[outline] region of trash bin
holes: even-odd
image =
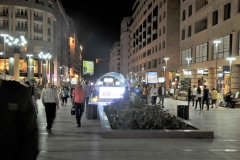
[[[88,106],[86,108],[86,118],[89,119],[97,119],[97,104],[88,104]]]
[[[189,106],[187,105],[178,105],[177,108],[177,116],[184,119],[188,120],[189,118]]]

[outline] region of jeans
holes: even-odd
[[[145,102],[143,101],[148,102],[147,97],[147,95],[142,95],[142,101]]]
[[[201,105],[202,102],[201,101],[202,98],[200,97],[199,96],[197,101],[196,99],[196,103],[195,108],[197,108],[197,105],[199,101],[200,109],[202,108]]]
[[[162,106],[164,106],[164,95],[159,95],[159,103],[158,101],[159,105],[161,101],[162,102]]]
[[[62,101],[63,105],[65,101],[65,105],[67,102],[67,97],[62,97]]]
[[[152,96],[152,105],[156,104],[156,102],[157,96]]]
[[[85,103],[86,103],[86,107],[88,107],[89,100],[89,96],[84,97],[86,98]]]
[[[44,103],[46,115],[47,125],[47,129],[51,129],[52,127],[53,122],[56,116],[56,103]]]
[[[202,109],[204,105],[204,102],[206,102],[207,108],[209,111],[209,102],[208,97],[206,100],[206,98],[202,100]]]
[[[188,107],[192,99],[192,96],[188,96]]]
[[[192,106],[194,106],[194,101],[195,103],[194,97],[195,99],[196,95],[192,95]]]
[[[74,101],[75,112],[76,116],[77,124],[80,124],[81,120],[82,114],[84,111],[84,103],[75,103]]]

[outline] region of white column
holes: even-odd
[[[197,71],[197,69],[192,69],[192,76],[191,83],[192,87],[194,84],[197,88],[198,84],[198,79],[197,74],[198,76]]]
[[[232,69],[231,78],[231,82],[230,86],[231,85],[230,87],[232,92],[237,93],[235,92],[239,92],[240,88],[239,80],[240,76],[240,68],[239,66],[234,64],[233,66],[232,64],[232,68],[231,71]]]
[[[27,31],[28,31],[27,34],[27,38],[30,39],[31,37],[30,38],[31,34],[31,10],[29,7],[27,10],[28,19],[27,17],[27,28],[28,26]]]
[[[215,75],[215,68],[211,67],[212,68],[208,68],[208,84],[207,85],[210,90],[213,88],[215,88],[215,82],[216,84]]]
[[[208,61],[213,60],[213,45],[214,45],[212,40],[209,41],[208,50]]]
[[[238,35],[239,37],[238,32],[233,32],[232,35],[232,56],[236,56],[240,54],[237,52],[239,52],[239,48],[238,39],[239,39]]]
[[[31,34],[31,39],[34,39],[34,9],[31,9],[31,32],[30,30]]]
[[[17,7],[13,6],[12,11],[12,30],[13,28],[12,32],[12,36],[16,36],[16,21],[15,14],[16,16],[15,8]]]
[[[53,34],[54,30],[53,25],[54,27],[53,23],[54,23],[52,14],[50,18],[50,24],[51,22],[50,27],[51,27],[50,30],[51,34],[50,32],[51,38],[51,42],[55,41],[54,40]]]

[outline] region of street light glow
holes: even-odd
[[[216,44],[221,43],[221,41],[219,40],[214,40],[213,43]]]
[[[234,57],[227,57],[229,58],[225,58],[230,61],[235,60],[237,59]]]

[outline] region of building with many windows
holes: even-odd
[[[121,60],[121,53],[120,46],[120,42],[115,42],[111,50],[110,51],[110,55],[109,70],[111,72],[115,72],[120,73],[121,63],[120,64]]]
[[[207,85],[210,89],[218,87],[219,92],[222,88],[226,94],[230,89],[234,92],[239,91],[240,85],[239,87],[240,55],[240,33],[239,35],[240,27],[239,22],[240,14],[240,0],[201,0],[203,1],[195,0],[181,0],[180,39],[180,64],[181,62],[180,70],[181,72],[180,79],[189,79],[192,85],[200,86]],[[229,60],[229,58],[233,58],[236,60]]]
[[[55,84],[59,84],[61,80],[65,80],[69,79],[70,63],[69,38],[71,37],[70,33],[74,32],[71,27],[70,23],[71,19],[66,14],[60,0],[7,0],[9,1],[0,0],[0,34],[7,34],[13,37],[17,38],[21,35],[25,37],[28,43],[24,46],[21,49],[19,64],[20,80],[24,78],[30,78],[34,77],[41,85],[45,79]],[[0,54],[0,69],[3,71],[5,67],[9,75],[13,75],[13,67],[14,63],[13,54],[13,47],[6,44],[6,52],[5,56],[6,62],[4,68],[4,56]],[[39,58],[39,52],[50,53],[53,57],[49,60],[45,61]],[[0,51],[3,52],[4,48],[3,41],[3,37],[0,40]]]
[[[179,28],[180,14],[179,16],[180,4],[180,0],[137,0],[132,8],[133,12],[130,30],[130,41],[129,64],[129,73],[133,74],[138,80],[140,82],[145,80],[145,73],[148,71],[158,71],[158,77],[166,77],[166,83],[167,88],[171,87],[176,78],[178,67],[179,69],[179,36],[180,38]],[[166,69],[166,73],[164,76],[164,66]]]

